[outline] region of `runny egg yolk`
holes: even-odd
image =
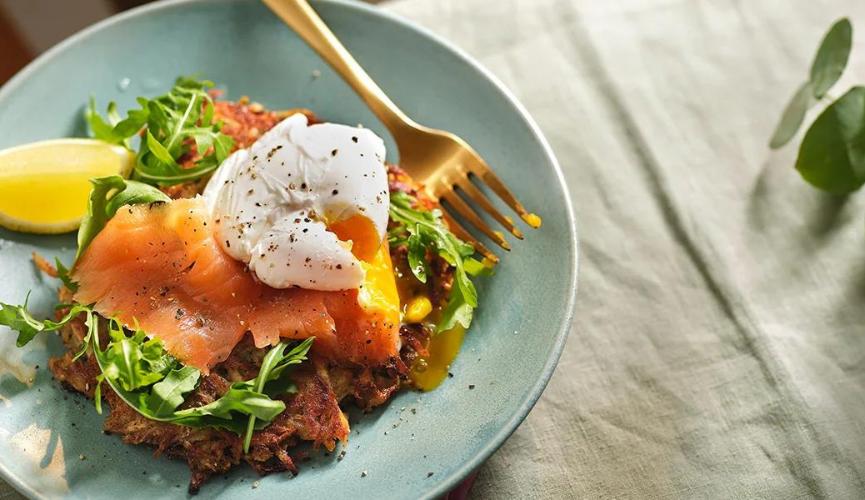
[[[388,242],[384,238],[371,259],[362,261],[361,265],[365,272],[364,280],[358,291],[358,301],[361,307],[370,313],[375,315],[386,324],[398,325],[400,321],[400,303],[393,266],[390,256]]]
[[[356,214],[344,220],[329,224],[327,229],[334,233],[339,240],[346,242],[351,241],[351,250],[354,256],[360,260],[366,262],[372,261],[376,255],[380,251],[379,236],[378,232],[370,219],[361,215]]]
[[[358,303],[369,312],[377,314],[386,324],[399,324],[401,306],[387,238],[379,239],[379,234],[371,220],[361,215],[354,215],[346,219],[327,225],[329,231],[335,234],[339,240],[349,245],[354,256],[359,259],[365,274],[364,279],[358,291]]]

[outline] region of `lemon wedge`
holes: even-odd
[[[128,175],[134,165],[136,155],[124,148],[93,139],[59,139],[36,142],[0,151],[0,226],[12,230],[31,233],[52,234],[68,232],[76,229],[86,212],[91,185],[88,179],[110,175]]]

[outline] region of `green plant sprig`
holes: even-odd
[[[177,78],[171,92],[153,99],[138,97],[139,108],[131,110],[121,119],[114,102],[109,103],[105,119],[97,112],[95,102],[91,99],[85,111],[85,118],[93,137],[114,144],[120,144],[132,149],[132,137],[141,134],[133,177],[146,183],[167,186],[191,181],[207,175],[217,168],[230,153],[234,143],[232,138],[220,132],[221,124],[214,120],[214,104],[207,91],[214,83],[187,77]],[[178,162],[190,152],[192,143],[196,146],[198,157],[192,166],[184,168]]]
[[[801,84],[784,111],[769,144],[772,149],[777,149],[788,143],[797,133],[804,121],[807,111],[819,102],[827,102],[826,106],[806,131],[799,148],[795,166],[802,177],[816,188],[837,194],[845,194],[859,189],[865,182],[865,86],[854,86],[839,98],[833,99],[828,93],[841,77],[847,65],[852,46],[853,28],[848,18],[842,18],[833,24],[822,40],[812,63],[808,79]]]

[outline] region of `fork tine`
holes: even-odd
[[[497,256],[475,238],[458,223],[447,211],[442,208],[442,217],[448,225],[451,232],[459,238],[473,245],[475,250],[493,263],[498,263],[499,259]]]
[[[490,228],[464,200],[457,194],[454,191],[450,190],[441,194],[441,199],[445,201],[461,216],[477,228],[484,234],[504,249],[510,251],[510,246],[500,231],[495,231]]]
[[[540,227],[541,223],[541,219],[536,214],[528,212],[499,178],[484,162],[480,161],[470,169],[473,174],[488,185],[491,189],[531,227],[536,228]]]
[[[477,188],[471,180],[467,177],[461,177],[457,182],[457,186],[473,201],[486,211],[492,217],[501,224],[512,234],[519,239],[525,238],[522,233],[513,223],[512,219],[501,214],[492,204],[485,194]]]

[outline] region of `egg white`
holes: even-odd
[[[295,114],[285,119],[265,134],[248,149],[238,150],[226,159],[207,184],[204,195],[214,223],[216,240],[230,256],[246,263],[263,283],[276,288],[299,287],[318,290],[345,290],[359,287],[365,276],[360,262],[352,253],[349,245],[327,229],[328,225],[360,215],[370,220],[380,240],[385,237],[389,206],[387,174],[384,164],[385,148],[382,139],[367,129],[329,123],[310,125],[303,114]]]

